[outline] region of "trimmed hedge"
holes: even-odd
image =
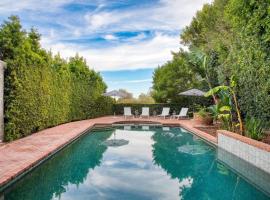
[[[198,98],[194,97],[193,101],[191,98],[190,96],[190,98],[186,98],[185,101],[181,101],[180,103],[167,103],[147,104],[115,104],[113,110],[114,111],[116,115],[123,115],[124,109],[124,107],[131,107],[131,110],[134,115],[136,110],[141,114],[142,107],[149,107],[150,113],[151,116],[155,110],[156,114],[161,114],[163,106],[164,107],[170,107],[170,114],[173,114],[171,113],[176,112],[176,114],[179,114],[181,108],[183,107],[187,107],[189,108],[189,112],[196,111],[198,106],[198,105],[203,106],[207,106],[211,105],[211,101],[210,99],[202,98]]]
[[[40,35],[33,29],[29,32],[22,30],[19,19],[15,16],[11,16],[9,20],[4,22],[0,28],[0,59],[8,63],[5,72],[4,110],[5,114],[5,140],[9,141],[17,139],[46,128],[72,121],[86,119],[104,115],[112,114],[113,102],[113,98],[101,96],[106,89],[106,85],[103,81],[99,73],[96,72],[88,67],[85,60],[77,55],[66,60],[62,59],[59,55],[54,56],[40,47]]]
[[[104,92],[105,86],[100,76],[87,68],[83,68],[85,72],[78,68],[75,71],[69,70],[72,65],[72,59],[68,64],[64,64],[57,67],[46,63],[42,64],[36,63],[32,64],[28,63],[22,63],[20,58],[17,63],[16,59],[8,62],[7,66],[6,81],[6,85],[13,89],[5,93],[5,141],[14,140],[45,128],[50,127],[67,122],[91,118],[103,115],[107,115],[112,113],[113,100],[108,97],[100,96]],[[81,58],[72,58],[77,61]]]

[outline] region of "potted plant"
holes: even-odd
[[[213,118],[210,112],[207,111],[207,108],[203,107],[199,109],[199,111],[193,114],[193,120],[197,123],[203,125],[212,125],[213,123]]]

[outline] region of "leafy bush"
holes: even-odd
[[[257,1],[237,0],[215,0],[210,4],[205,4],[201,10],[197,12],[190,24],[183,29],[180,36],[181,42],[189,48],[189,52],[181,50],[173,54],[174,56],[172,60],[164,64],[155,71],[154,76],[153,86],[156,102],[167,102],[168,99],[172,99],[172,102],[177,102],[174,95],[181,90],[185,90],[194,87],[202,89],[207,86],[207,90],[215,87],[219,85],[230,86],[230,77],[235,77],[236,86],[232,87],[233,91],[232,97],[237,100],[237,106],[234,100],[231,105],[233,118],[237,115],[239,123],[239,130],[243,134],[241,117],[251,116],[264,121],[270,121],[270,80],[269,76],[270,72],[270,56],[269,52],[270,46],[270,0]],[[207,68],[203,68],[203,63],[200,62],[200,56],[195,56],[196,59],[189,59],[198,53],[207,57]],[[213,107],[213,111],[217,117],[217,107]],[[210,83],[208,86],[204,83],[206,79]]]
[[[253,118],[247,118],[246,121],[245,125],[246,131],[247,132],[245,132],[247,136],[253,139],[257,140],[261,140],[263,137],[264,136],[263,125],[262,121],[258,119],[251,117]]]
[[[22,30],[19,19],[13,16],[0,27],[0,59],[7,63],[7,68],[5,71],[5,83],[4,100],[5,106],[4,110],[5,114],[5,140],[10,141],[25,136],[42,129],[67,122],[95,117],[103,115],[112,114],[112,110],[113,102],[111,98],[101,96],[107,87],[99,74],[89,68],[83,58],[77,55],[67,60],[62,59],[59,55],[53,56],[48,52],[41,48],[39,43],[40,35],[33,29],[28,33]]]
[[[202,107],[197,111],[199,112],[197,112],[199,116],[203,118],[208,117],[209,117],[211,113],[209,113],[207,108],[206,107]]]
[[[177,114],[179,114],[181,108],[184,107],[188,107],[189,109],[189,111],[197,110],[197,109],[196,105],[189,101],[182,101],[184,102],[176,103],[167,103],[161,104],[163,103],[157,104],[115,104],[114,107],[114,112],[118,115],[123,115],[124,106],[125,107],[131,107],[132,113],[135,114],[135,110],[138,110],[140,114],[142,107],[149,107],[149,109],[150,115],[157,114],[161,114],[163,106],[164,107],[170,107],[170,114],[173,114],[174,111]],[[205,100],[206,101],[202,101],[202,105],[208,106],[209,105],[210,105],[209,101]]]

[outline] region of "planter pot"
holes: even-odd
[[[194,113],[193,115],[193,119],[197,124],[206,125],[212,125],[213,123],[213,119],[211,115],[209,114],[211,113],[204,115],[206,116],[202,116],[198,114],[200,113]]]

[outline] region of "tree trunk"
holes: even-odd
[[[240,130],[240,134],[243,135],[244,133],[243,121],[242,120],[241,113],[237,99],[235,92],[232,90],[232,93],[234,101],[237,114],[237,116],[239,124]]]

